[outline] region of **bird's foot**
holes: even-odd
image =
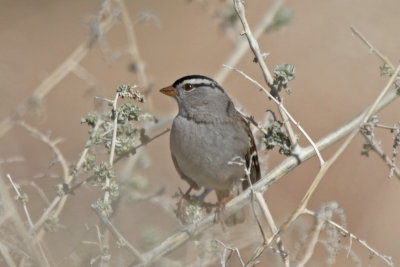
[[[204,202],[205,197],[211,190],[206,189],[203,193],[198,196],[192,196],[188,193],[192,189],[188,188],[191,189],[184,193],[179,189],[176,195],[179,199],[177,203],[177,208],[175,212],[179,220],[184,224],[188,224],[193,223],[199,220],[211,212],[213,207],[216,205]]]

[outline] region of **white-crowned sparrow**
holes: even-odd
[[[226,201],[230,196],[239,194],[244,189],[248,187],[248,182],[246,178],[245,167],[250,167],[250,179],[253,184],[260,179],[260,170],[255,142],[248,123],[235,108],[233,102],[218,83],[209,77],[198,75],[191,75],[180,78],[171,85],[160,90],[161,93],[174,97],[178,101],[179,111],[173,122],[170,137],[170,150],[175,167],[180,176],[190,184],[191,188],[198,189],[202,187],[215,190],[219,201]],[[237,164],[242,159],[242,165]]]

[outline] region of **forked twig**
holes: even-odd
[[[135,248],[118,230],[111,222],[104,212],[98,208],[92,208],[94,209],[96,213],[108,229],[115,237],[122,246],[127,246],[131,253],[141,262],[143,261],[140,251]]]
[[[275,16],[285,1],[283,0],[275,0],[269,7],[261,21],[255,29],[253,35],[255,39],[258,39],[273,22]],[[230,56],[226,61],[225,65],[232,66],[236,66],[240,60],[245,54],[250,47],[244,39],[241,39]],[[229,73],[229,71],[225,68],[221,68],[218,72],[214,77],[214,78],[218,83],[222,84],[225,80]]]
[[[37,129],[23,121],[19,121],[18,124],[19,125],[39,139],[50,147],[56,155],[59,162],[62,168],[63,172],[63,176],[64,182],[67,182],[67,179],[69,175],[69,169],[67,160],[66,160],[61,152],[57,146],[57,145],[60,141],[60,139],[55,139],[57,140],[51,141],[49,137],[42,133]]]
[[[304,196],[300,203],[296,209],[285,223],[282,224],[278,233],[286,229],[291,223],[295,221],[298,216],[303,213],[313,193],[328,170],[344,151],[348,146],[359,131],[359,127],[355,128],[352,131],[345,141],[328,161],[323,165]],[[362,123],[366,123],[370,117],[373,113],[377,112],[377,108],[379,104],[384,97],[390,89],[400,71],[400,64],[396,69],[394,73],[372,105],[367,110],[363,115],[361,119]],[[275,238],[271,238],[270,242],[271,241]]]
[[[389,157],[376,142],[375,139],[371,138],[361,131],[361,133],[364,137],[366,141],[370,144],[373,151],[375,151],[386,164],[388,167],[393,168],[393,173],[398,177],[396,178],[400,179],[400,171],[395,165],[394,167],[392,161]]]
[[[341,232],[349,236],[350,240],[349,249],[348,255],[350,251],[353,239],[360,243],[363,246],[370,251],[370,253],[377,256],[387,263],[390,266],[394,266],[394,264],[390,256],[387,256],[380,253],[369,245],[368,246],[367,242],[361,239],[342,226],[335,222],[331,220],[326,220],[326,222],[338,229]],[[305,209],[303,214],[308,214],[315,217],[315,212],[307,209]]]
[[[56,207],[58,207],[54,213],[55,216],[58,216],[61,212],[66,202],[69,195],[65,194],[63,195],[57,195],[52,201],[45,211],[37,221],[34,225],[33,231],[38,231],[43,225],[49,217]],[[69,185],[77,175],[85,161],[87,153],[89,152],[89,148],[87,146],[83,151],[76,165],[73,173],[68,176],[66,183],[66,185]],[[105,121],[98,120],[92,132],[91,136],[93,137],[97,132],[100,127]],[[36,235],[36,240],[40,240],[40,239],[44,233],[43,231]]]
[[[256,61],[260,67],[262,71],[265,80],[267,84],[272,90],[274,87],[274,79],[265,62],[263,54],[261,51],[258,43],[252,32],[247,20],[245,14],[244,0],[233,0],[235,7],[237,13],[243,26],[244,31],[243,33],[246,37],[248,41],[250,47],[253,52]],[[297,139],[296,135],[295,135],[291,125],[288,120],[287,116],[287,112],[282,109],[283,105],[281,101],[277,101],[281,104],[278,104],[278,108],[281,114],[284,125],[288,133],[291,143],[294,148],[298,146]],[[317,152],[318,156],[322,165],[324,161],[318,151]],[[309,140],[313,145],[313,142],[310,138]]]
[[[310,143],[312,147],[316,150],[316,153],[322,165],[324,162],[319,150],[318,150],[317,146],[311,138],[307,133],[301,126],[299,122],[295,121],[295,120],[282,104],[282,103],[275,99],[267,89],[258,82],[239,69],[224,65],[227,68],[235,71],[239,73],[245,77],[247,79],[256,85],[275,102],[292,123],[297,127]]]
[[[6,175],[13,188],[16,193],[18,198],[21,202],[23,206],[23,209],[25,213],[25,215],[28,221],[29,228],[32,229],[33,227],[33,223],[29,212],[26,204],[27,200],[21,193],[18,186],[14,183],[9,173]],[[38,242],[37,244],[42,257],[44,262],[46,266],[50,266],[49,262],[46,255],[42,245],[41,242]]]
[[[200,233],[214,225],[214,215],[211,214],[194,224],[188,225],[166,239],[156,247],[149,251],[143,254],[144,262],[136,266],[143,266],[147,265],[179,247],[186,242],[192,237]],[[258,192],[264,192],[272,185],[302,162],[314,156],[316,152],[312,146],[302,148],[297,157],[293,156],[289,157],[276,167],[270,171],[259,181],[253,186],[254,190]],[[322,150],[332,145],[346,136],[358,128],[368,109],[350,121],[326,136],[316,143],[319,150]],[[251,196],[250,188],[227,203],[224,212],[228,217],[236,212],[250,202]],[[392,90],[387,94],[386,94],[376,108],[376,112],[386,106],[399,96],[398,95],[396,90]]]

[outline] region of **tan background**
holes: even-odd
[[[296,65],[296,79],[290,84],[293,94],[284,98],[288,109],[315,140],[325,136],[357,114],[374,100],[387,81],[387,77],[379,77],[380,62],[357,37],[352,36],[349,26],[354,24],[370,41],[397,65],[400,50],[399,19],[400,1],[394,0],[377,2],[373,0],[355,0],[317,1],[288,1],[285,5],[292,10],[294,17],[291,24],[260,38],[260,48],[268,53],[267,64],[272,70],[277,64],[290,63]],[[87,20],[99,10],[100,1],[52,1],[48,0],[28,1],[2,0],[0,12],[0,79],[1,83],[0,118],[6,118],[21,101],[28,98],[41,81],[54,71],[88,35]],[[195,1],[146,1],[126,0],[131,17],[135,18],[144,10],[151,10],[160,20],[159,28],[152,23],[138,23],[135,27],[140,53],[146,64],[146,71],[154,84],[151,95],[155,116],[172,115],[178,109],[173,100],[159,94],[157,89],[170,84],[181,76],[194,73],[213,76],[233,51],[234,44],[219,26],[219,20]],[[363,139],[359,136],[329,171],[311,201],[310,208],[316,209],[324,202],[337,201],[347,216],[347,228],[382,253],[393,256],[394,263],[400,263],[399,242],[400,236],[399,223],[400,183],[397,178],[387,179],[389,169],[375,154],[368,158],[360,156]],[[24,119],[44,132],[51,132],[52,137],[62,137],[65,141],[59,145],[66,158],[72,163],[76,162],[87,138],[87,127],[80,125],[80,118],[94,108],[94,95],[101,95],[112,98],[116,86],[123,83],[136,84],[138,78],[128,71],[129,58],[126,54],[116,61],[107,60],[96,44],[81,64],[97,79],[98,89],[94,93],[84,81],[72,74],[63,79],[44,100],[38,114],[28,114]],[[99,189],[87,186],[70,198],[60,220],[66,229],[46,235],[52,262],[60,266],[69,266],[71,255],[75,253],[87,261],[96,256],[97,250],[89,245],[81,245],[82,240],[97,240],[93,226],[99,222],[89,205],[99,196]],[[30,181],[36,175],[47,171],[47,177],[34,180],[52,200],[55,194],[53,186],[61,181],[48,176],[59,171],[58,166],[48,167],[54,155],[50,150],[16,125],[0,142],[0,159],[22,156],[26,162],[1,165],[3,173],[10,173],[16,181]],[[278,225],[287,217],[299,201],[318,170],[318,161],[312,158],[273,186],[265,195]],[[145,225],[147,230],[161,229],[166,237],[178,228],[168,216],[160,213],[158,208],[150,205],[123,205],[116,218],[116,225],[133,243],[140,246],[139,227]],[[166,186],[166,195],[171,196],[179,187],[186,188],[185,184],[180,181],[169,156],[168,135],[164,135],[145,147],[153,165],[142,173],[148,176],[150,189],[159,184]],[[227,92],[260,121],[263,117],[264,111],[274,105],[252,85],[236,73],[232,73],[223,85]],[[247,1],[247,16],[252,27],[256,26],[272,1]],[[121,24],[114,27],[106,37],[112,50],[127,48],[124,30]],[[30,196],[29,208],[35,221],[42,212],[44,205],[34,190],[29,187],[22,187]],[[380,114],[382,123],[391,125],[399,121],[399,104],[397,100]],[[262,82],[262,77],[257,65],[251,63],[253,57],[249,52],[237,66]],[[364,265],[385,266],[379,258],[369,259],[367,250],[353,241],[353,248]],[[321,257],[314,257],[308,266],[325,266],[326,253],[319,247],[316,253]],[[381,130],[379,136],[386,151],[390,154],[392,142],[391,135]],[[356,266],[343,251],[339,255],[335,266]],[[277,165],[283,158],[273,152],[269,159],[270,168]],[[327,158],[335,150],[331,148],[322,154]],[[89,231],[85,229],[85,224],[93,228]],[[346,244],[350,241],[345,237],[342,244]],[[88,250],[84,257],[79,252]]]

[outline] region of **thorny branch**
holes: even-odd
[[[269,87],[271,88],[271,92],[276,92],[277,90],[274,83],[274,79],[265,62],[263,53],[261,51],[258,43],[256,38],[254,37],[246,18],[245,13],[244,0],[234,0],[235,9],[242,23],[244,30],[243,34],[245,35],[248,41],[249,45],[255,56],[255,60],[259,65],[261,69],[264,76],[264,79]],[[287,117],[288,115],[287,111],[283,110],[283,104],[280,99],[277,104],[283,120],[284,124],[289,136],[291,143],[294,148],[298,145],[297,142],[297,138],[289,122]],[[305,134],[306,137],[312,145],[316,148],[314,143],[309,136]],[[318,157],[322,165],[324,161],[318,151],[317,152]],[[275,99],[274,95],[272,98]]]
[[[256,85],[261,89],[262,89],[264,93],[268,95],[280,108],[286,116],[290,119],[303,134],[308,140],[314,149],[316,149],[317,156],[319,157],[321,163],[325,162],[324,161],[321,156],[319,150],[318,150],[316,145],[308,135],[304,129],[300,126],[299,122],[296,121],[286,109],[281,102],[280,102],[275,98],[274,98],[268,90],[258,82],[239,69],[224,65],[224,66],[237,72],[244,76],[247,79]],[[296,149],[295,153],[299,152]]]
[[[335,222],[331,220],[326,220],[326,222],[330,224],[336,228],[341,232],[349,236],[349,244],[350,242],[348,254],[350,253],[352,241],[354,239],[367,249],[369,250],[372,255],[376,255],[384,261],[390,266],[394,266],[394,264],[390,256],[382,255],[384,254],[380,253],[367,244],[367,242],[361,239],[342,226]],[[315,212],[307,209],[305,209],[303,214],[308,214],[314,217],[315,217]]]
[[[234,0],[236,11],[242,23],[244,29],[244,33],[248,39],[249,45],[252,50],[261,69],[264,76],[264,78],[271,90],[275,90],[274,87],[274,81],[273,77],[266,64],[264,60],[263,54],[261,52],[257,41],[254,37],[247,21],[245,14],[244,1],[242,0]],[[288,118],[295,124],[307,139],[314,148],[320,161],[321,167],[324,163],[324,161],[314,142],[300,125],[293,118],[284,107],[282,101],[277,100],[274,96],[265,89],[263,89],[274,102],[277,103],[279,109],[286,129],[290,138],[292,144],[295,148],[297,145],[297,139],[289,122]]]
[[[33,227],[33,223],[29,212],[26,204],[27,202],[27,196],[22,195],[19,189],[19,186],[14,183],[10,175],[11,174],[7,174],[7,177],[11,184],[12,184],[13,188],[17,194],[18,199],[21,201],[26,217],[28,221],[29,228],[32,229]],[[46,266],[50,266],[49,262],[46,255],[42,245],[41,242],[38,242],[37,244],[43,260]]]
[[[200,233],[214,225],[214,215],[211,214],[194,224],[188,225],[166,239],[159,245],[151,250],[143,254],[144,262],[136,266],[145,266],[166,254],[173,251],[185,243],[192,237]],[[290,156],[279,165],[266,174],[260,181],[253,185],[253,189],[257,192],[265,192],[268,188],[301,163],[314,156],[316,152],[312,146],[302,148],[297,157]],[[332,145],[357,129],[357,131],[362,120],[367,113],[368,109],[363,112],[341,127],[326,136],[316,143],[319,150],[323,150]],[[227,203],[224,212],[227,217],[235,213],[249,203],[251,198],[251,192],[249,188]],[[376,108],[375,112],[377,112],[389,104],[398,97],[397,89],[388,92],[380,102]]]
[[[377,143],[377,141],[372,137],[367,135],[361,131],[361,133],[364,137],[368,143],[371,147],[373,151],[375,151],[388,166],[388,167],[393,168],[393,174],[397,176],[398,179],[400,179],[400,170],[394,165],[392,161]]]
[[[69,195],[67,194],[61,196],[57,195],[53,200],[49,206],[35,224],[32,231],[36,231],[42,227],[42,226],[56,207],[58,206],[57,210],[55,212],[55,216],[58,216],[61,212],[64,206]],[[78,174],[85,160],[87,154],[89,150],[87,146],[83,151],[76,165],[73,173],[69,175],[66,184],[68,186]],[[100,127],[103,123],[103,120],[98,120],[93,130],[92,135],[93,136],[95,135]],[[38,237],[42,235],[38,234],[37,237]]]
[[[96,213],[108,229],[115,237],[117,239],[121,246],[127,246],[131,253],[136,257],[142,262],[143,260],[140,252],[125,238],[111,222],[104,212],[98,208],[94,208],[96,212]]]
[[[19,125],[31,133],[38,138],[52,149],[56,155],[58,160],[61,165],[63,172],[63,176],[64,182],[68,182],[67,181],[69,174],[69,169],[67,160],[66,160],[61,152],[57,146],[58,143],[60,143],[61,139],[57,139],[53,141],[47,136],[42,133],[37,129],[22,121],[19,121],[18,124]]]
[[[255,39],[258,39],[265,31],[269,26],[273,24],[275,16],[285,1],[283,0],[275,0],[270,6],[268,10],[263,18],[254,31],[253,35]],[[249,48],[248,44],[245,40],[241,39],[238,43],[234,51],[226,61],[225,65],[232,66],[236,66],[240,60],[245,54]],[[214,78],[218,83],[222,84],[230,72],[225,68],[221,68]]]
[[[357,134],[359,131],[359,126],[351,131],[347,138],[344,142],[334,154],[322,167],[315,178],[298,206],[286,222],[282,224],[278,233],[283,231],[296,220],[299,215],[303,213],[313,193],[328,170],[339,157],[345,150]],[[391,78],[381,92],[371,107],[369,107],[365,113],[361,118],[362,123],[366,123],[370,117],[373,113],[377,112],[377,108],[379,104],[384,97],[388,92],[392,86],[396,79],[396,78],[400,71],[400,64],[395,71]],[[271,238],[268,243],[269,244],[275,238]]]

